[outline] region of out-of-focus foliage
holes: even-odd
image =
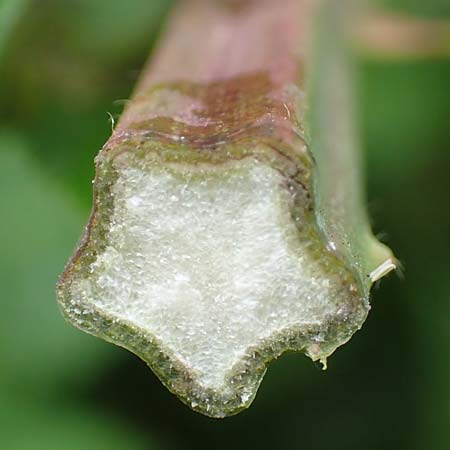
[[[0,333],[1,363],[0,379],[20,390],[24,385],[46,391],[64,380],[85,378],[101,364],[106,363],[104,346],[66,326],[54,304],[48,300],[54,296],[54,279],[64,264],[73,244],[77,240],[85,218],[84,210],[77,199],[67,191],[63,185],[54,181],[36,167],[32,157],[28,153],[26,144],[6,130],[2,128],[0,142],[0,191],[3,195],[0,205],[0,235],[4,237],[2,244],[2,257],[0,261],[0,272],[6,283],[2,283],[2,313],[0,317]],[[70,235],[72,242],[67,239]]]
[[[431,0],[427,1],[419,0],[369,0],[373,3],[393,10],[393,12],[414,14],[427,17],[444,17],[442,16],[450,17],[450,3],[446,0]]]
[[[147,438],[130,427],[126,420],[111,417],[110,414],[68,402],[59,402],[49,403],[39,402],[32,398],[25,400],[14,398],[9,398],[2,395],[2,407],[0,411],[0,420],[2,425],[0,442],[3,448],[10,450],[38,449],[53,450],[81,450],[85,449],[100,450],[123,449],[131,450],[154,449],[158,448]]]
[[[130,354],[74,330],[61,319],[54,298],[54,284],[78,238],[89,213],[94,156],[111,131],[107,111],[117,116],[129,94],[157,34],[170,0],[66,0],[4,0],[0,5],[0,231],[2,247],[0,254],[0,448],[10,450],[195,449],[281,449],[447,450],[450,446],[450,258],[450,212],[448,197],[450,190],[450,61],[443,59],[385,61],[361,56],[358,65],[361,132],[366,152],[369,202],[375,226],[405,265],[404,280],[391,275],[373,294],[373,309],[365,327],[329,361],[329,370],[325,373],[299,355],[286,355],[271,367],[251,409],[235,417],[218,422],[191,412],[166,391],[143,363]],[[447,1],[379,0],[400,11],[439,17],[449,16]]]
[[[0,62],[3,55],[3,52],[7,44],[9,35],[16,25],[26,5],[27,0],[2,0],[2,3],[0,3]]]

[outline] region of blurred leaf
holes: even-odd
[[[1,0],[0,3],[0,63],[7,44],[7,41],[11,32],[17,23],[23,12],[28,1],[29,0]]]
[[[407,333],[409,343],[396,355],[402,359],[411,352],[414,356],[402,367],[400,379],[393,378],[392,383],[408,384],[410,408],[404,408],[414,412],[416,421],[409,448],[418,449],[449,449],[450,391],[448,381],[450,374],[450,312],[450,285],[447,280],[450,269],[448,254],[450,246],[450,213],[448,198],[450,190],[450,93],[448,81],[450,77],[450,59],[433,61],[389,63],[377,64],[372,61],[365,65],[362,78],[364,87],[362,101],[365,120],[365,135],[368,152],[372,197],[380,200],[378,219],[382,228],[389,231],[389,237],[405,267],[405,281],[391,286],[391,291],[386,291],[379,308],[391,313],[399,310],[396,327],[399,331],[391,334],[391,339],[397,343],[399,332]],[[393,342],[383,344],[379,346],[393,352]],[[386,332],[380,323],[379,331]]]
[[[52,386],[68,379],[85,379],[94,374],[106,361],[111,353],[102,343],[77,331],[65,323],[57,308],[54,291],[55,282],[74,246],[88,214],[68,194],[35,166],[26,151],[27,145],[13,134],[0,130],[0,191],[2,195],[0,203],[0,235],[4,237],[0,259],[2,309],[0,317],[0,378],[18,386],[25,382],[42,390],[46,386]]]
[[[416,296],[426,302],[431,314],[424,314],[424,303],[415,306],[415,312],[420,326],[416,328],[421,332],[423,337],[420,341],[420,346],[417,350],[424,355],[420,376],[421,388],[419,400],[420,406],[419,410],[422,411],[422,425],[419,436],[417,449],[426,448],[434,449],[447,448],[450,441],[450,430],[448,425],[450,421],[450,387],[448,381],[450,377],[450,357],[448,348],[450,340],[449,313],[450,285],[448,281],[448,274],[450,270],[450,263],[438,267],[439,271],[429,278],[429,282],[424,284]]]
[[[108,415],[96,413],[81,407],[77,406],[71,408],[67,405],[24,402],[8,399],[2,399],[2,407],[0,411],[0,448],[7,450],[142,450],[153,450],[159,448],[129,426],[126,421],[114,419]]]
[[[397,183],[404,182],[419,168],[435,157],[433,149],[446,151],[450,137],[450,91],[448,87],[450,76],[450,60],[443,59],[432,61],[389,62],[361,61],[361,107],[367,152],[369,173],[380,186],[396,176]]]
[[[155,37],[156,32],[163,22],[162,17],[167,11],[173,0],[129,0],[125,2],[121,1],[97,0],[73,0],[65,3],[63,9],[70,38],[75,46],[104,61],[122,61],[124,56],[140,49],[148,51]],[[83,33],[79,32],[81,26]]]
[[[446,0],[378,0],[370,0],[374,3],[384,8],[388,8],[402,12],[424,16],[433,17],[440,17],[445,16],[450,17],[450,2]]]

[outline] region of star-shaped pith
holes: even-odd
[[[62,278],[59,287],[59,300],[65,314],[76,326],[131,350],[145,360],[168,388],[194,409],[211,416],[220,417],[235,413],[251,404],[269,361],[288,350],[303,351],[314,359],[325,359],[360,327],[368,312],[368,304],[351,272],[323,241],[316,227],[306,186],[275,164],[277,153],[263,159],[257,147],[242,157],[216,162],[171,161],[160,152],[146,148],[139,152],[124,151],[99,157],[95,207],[85,238]]]

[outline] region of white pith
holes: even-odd
[[[91,304],[117,319],[131,323],[155,337],[193,374],[200,385],[214,389],[222,389],[228,372],[242,357],[248,348],[289,327],[321,324],[337,314],[344,300],[334,284],[324,273],[320,262],[311,257],[307,248],[308,242],[300,239],[290,209],[293,194],[278,171],[253,159],[248,159],[221,166],[195,166],[134,164],[118,165],[118,177],[113,188],[114,206],[105,249],[91,265],[88,278],[77,280],[71,287],[74,303]],[[315,337],[320,344],[321,335]]]

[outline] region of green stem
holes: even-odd
[[[58,284],[58,297],[64,315],[79,328],[133,351],[148,363],[165,385],[190,407],[214,418],[234,414],[251,404],[269,362],[286,351],[301,351],[326,365],[326,358],[360,328],[369,310],[368,294],[371,283],[394,265],[390,252],[371,236],[363,204],[359,175],[359,158],[353,136],[346,63],[319,40],[315,61],[330,65],[333,77],[316,62],[310,75],[312,89],[310,118],[305,118],[304,68],[308,71],[305,36],[311,15],[308,2],[270,0],[245,2],[195,0],[179,3],[158,51],[145,70],[132,99],[113,134],[97,158],[94,207],[85,235]],[[326,22],[326,34],[335,24]],[[307,139],[304,130],[310,130],[311,139]]]

